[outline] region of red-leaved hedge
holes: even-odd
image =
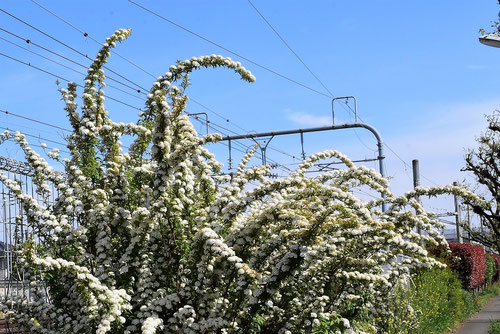
[[[500,255],[496,254],[489,254],[495,259],[497,266],[497,271],[493,278],[493,279],[495,282],[499,280],[500,280]]]
[[[485,281],[486,267],[485,254],[484,249],[480,246],[467,243],[457,243],[451,242],[449,245],[453,257],[459,258],[451,262],[452,269],[458,273],[465,289],[470,290],[481,286]]]

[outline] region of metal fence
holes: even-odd
[[[18,247],[22,245],[28,238],[36,237],[26,222],[26,218],[19,202],[3,183],[0,186],[0,303],[4,303],[12,296],[22,296],[29,299],[30,289],[30,284],[25,278],[24,273],[19,268],[16,255]],[[0,172],[4,173],[9,179],[14,180],[22,186],[23,192],[42,202],[41,198],[36,191],[36,186],[32,181],[33,172],[27,163],[3,157],[0,157]],[[48,201],[54,201],[53,197]]]

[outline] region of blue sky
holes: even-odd
[[[387,145],[385,162],[394,192],[401,193],[412,188],[411,171],[411,159],[420,159],[422,185],[447,184],[466,177],[462,172],[464,147],[475,147],[474,139],[486,126],[484,115],[499,107],[500,49],[483,46],[478,42],[479,28],[488,28],[500,8],[495,0],[457,1],[277,1],[252,0],[254,4],[334,96],[355,95],[358,101],[358,112],[362,120],[378,129]],[[218,114],[211,113],[196,103],[189,103],[188,112],[208,112],[209,120],[237,133],[256,132],[325,125],[331,123],[331,98],[299,86],[243,60],[156,17],[125,0],[99,1],[80,1],[38,0],[42,5],[99,41],[103,41],[118,28],[132,28],[132,36],[116,48],[117,52],[156,77],[165,73],[176,60],[210,54],[221,54],[240,61],[258,77],[254,84],[244,83],[228,70],[207,70],[193,74],[188,95]],[[247,1],[160,1],[136,0],[143,6],[243,56],[325,94],[330,95],[275,35]],[[68,125],[54,78],[4,57],[0,57],[0,109],[41,120],[64,127]],[[98,45],[28,0],[3,0],[0,7],[92,58],[99,49]],[[353,159],[374,158],[376,143],[371,134],[363,130],[343,130],[305,136],[305,152],[309,154],[326,149],[338,149]],[[85,65],[90,61],[1,12],[0,27]],[[0,39],[0,52],[80,83],[84,77]],[[292,168],[301,152],[299,136],[272,139],[272,147],[289,155],[274,150],[268,150],[268,158]],[[63,141],[58,130],[1,113],[0,125],[52,140]],[[153,77],[116,56],[111,56],[108,67],[149,90]],[[109,100],[108,108],[112,117],[120,121],[136,121],[137,111]],[[78,70],[78,66],[26,43],[0,30],[1,37]],[[108,87],[107,94],[139,108],[143,107],[142,96],[124,87],[132,96]],[[336,123],[352,122],[352,116],[346,109],[336,105]],[[431,210],[445,210],[453,204],[449,198],[427,203]],[[222,162],[227,163],[227,147],[220,144],[210,147]],[[21,160],[19,150],[5,144],[0,154]],[[42,139],[30,138],[33,143],[47,142],[49,147],[58,145]],[[195,122],[198,132],[204,132],[204,126]],[[240,152],[233,152],[236,161]]]

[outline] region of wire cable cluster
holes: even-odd
[[[132,0],[127,0],[132,4],[170,24],[175,26],[198,38],[203,40],[256,66],[291,82],[325,97],[333,98],[333,94],[279,33],[275,27],[265,17],[251,1],[247,0],[252,7],[289,50],[301,63],[323,88],[327,93],[321,92],[298,81],[269,68],[250,59],[179,24]],[[43,35],[86,59],[91,60],[86,54],[18,17],[0,8],[0,11]],[[147,90],[139,84],[106,66],[103,67],[126,82],[108,76],[108,79],[145,97]],[[0,27],[0,30],[25,42],[52,54],[82,68],[88,67],[70,58]],[[84,31],[34,0],[30,0],[36,5],[81,34],[85,37],[100,45],[97,40]],[[1,37],[0,38],[4,41],[51,62],[81,75],[84,73]],[[0,52],[0,56],[7,58],[67,82],[68,79],[27,62]],[[236,132],[214,122],[206,121],[194,115],[194,119],[215,131],[237,134]],[[248,133],[244,128],[232,122],[224,116],[191,97],[191,101],[225,121]],[[155,76],[134,62],[113,51],[111,52],[153,78]],[[114,97],[106,95],[107,98],[137,111],[142,111],[142,109]],[[270,145],[269,148],[279,153],[300,161],[297,157]],[[110,87],[143,101],[140,97],[119,87],[108,85]],[[385,142],[384,145],[406,166],[411,166],[403,159]],[[238,148],[233,148],[245,154],[250,147],[237,141]],[[342,104],[343,108],[355,114],[348,104],[347,107]],[[436,183],[421,174],[422,178],[436,185]],[[290,170],[287,166],[279,166],[283,169]],[[279,165],[275,161],[268,159],[271,163]]]

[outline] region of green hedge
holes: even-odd
[[[463,284],[459,278],[459,274],[451,269],[457,266],[448,266],[447,268],[421,269],[414,272],[409,285],[396,288],[392,303],[388,307],[388,311],[394,316],[379,319],[387,334],[411,334],[446,333],[471,315],[477,312],[492,298],[500,293],[500,284],[493,284],[500,276],[499,272],[500,256],[493,254],[487,254],[480,257],[484,261],[483,290],[478,294],[462,289]],[[452,262],[457,260],[445,252],[438,249],[430,251],[442,261]]]
[[[414,284],[412,287],[414,297],[412,301],[412,305],[419,319],[419,325],[415,333],[420,333],[443,332],[466,317],[470,305],[466,305],[467,300],[462,289],[462,284],[457,274],[446,268],[442,269],[423,270],[416,275],[413,280]]]
[[[479,307],[473,294],[462,289],[462,284],[455,272],[448,268],[436,268],[432,269],[421,269],[414,273],[409,287],[405,289],[400,288],[391,307],[394,317],[389,319],[382,319],[386,332],[390,334],[403,333],[419,334],[438,333],[444,333],[472,314],[478,311]]]
[[[490,284],[493,283],[495,276],[498,276],[497,273],[498,270],[496,261],[491,255],[487,254],[485,255],[486,259],[486,284]]]

